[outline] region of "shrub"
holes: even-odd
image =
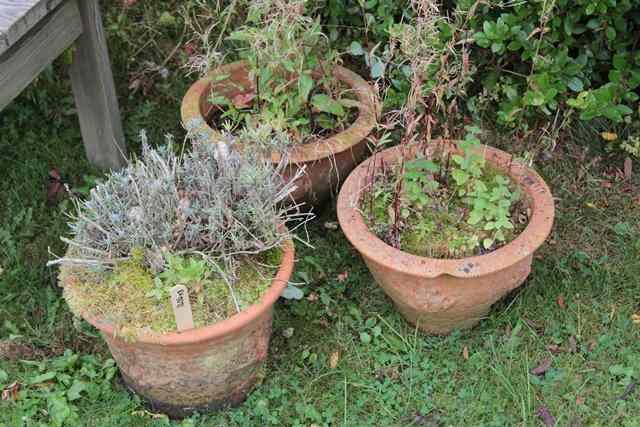
[[[497,1],[479,5],[479,12],[470,23],[478,49],[474,56],[481,71],[478,81],[482,83],[483,88],[477,100],[498,106],[497,119],[504,124],[515,127],[523,118],[531,119],[540,113],[551,116],[564,107],[578,110],[581,119],[586,120],[601,116],[618,123],[631,113],[638,99],[637,89],[640,84],[640,55],[636,51],[640,26],[640,0],[552,0],[544,1],[517,2],[511,7],[501,7]],[[471,0],[459,1],[457,6],[470,7],[476,3]]]
[[[176,147],[171,141],[165,146],[156,149],[150,148],[143,133],[142,156],[129,164],[124,170],[111,173],[106,181],[96,186],[87,200],[77,202],[77,213],[70,224],[73,239],[63,239],[72,246],[77,254],[74,258],[62,258],[52,263],[77,263],[109,267],[131,258],[136,250],[143,252],[144,264],[157,273],[163,271],[168,264],[166,254],[200,254],[233,270],[234,262],[238,256],[260,253],[279,246],[291,236],[282,225],[288,221],[293,224],[303,222],[306,216],[297,213],[297,206],[287,207],[282,203],[296,187],[295,182],[299,175],[286,182],[281,175],[287,160],[274,169],[269,158],[257,149],[246,148],[241,156],[234,148],[234,139],[228,136],[214,144],[196,140],[190,152],[175,154]]]
[[[467,89],[458,106],[466,114],[506,128],[528,131],[538,129],[548,124],[558,129],[572,122],[572,117],[587,121],[596,118],[627,124],[637,115],[640,81],[640,55],[637,51],[640,28],[640,0],[547,0],[507,2],[498,0],[423,1],[438,10],[440,21],[431,38],[431,46],[436,48],[451,41],[469,45],[468,55],[464,60],[473,82]],[[324,13],[328,29],[334,31],[346,22],[363,30],[358,32],[347,24],[342,33],[351,37],[352,47],[348,50],[354,57],[363,59],[373,78],[382,78],[386,108],[391,109],[401,107],[410,91],[409,70],[396,56],[394,34],[400,27],[415,26],[415,8],[406,7],[408,2],[395,2],[395,8],[384,0],[365,2],[333,0]],[[450,63],[460,50],[461,44],[453,44],[457,48],[450,52],[442,51],[439,61]],[[436,76],[439,83],[447,79],[446,75]],[[356,13],[358,17],[342,16],[348,12]],[[434,86],[425,80],[425,91]]]

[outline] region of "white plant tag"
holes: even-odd
[[[177,285],[172,288],[170,292],[171,294],[171,301],[177,325],[178,331],[183,331],[193,329],[194,325],[192,312],[187,288],[183,285]]]

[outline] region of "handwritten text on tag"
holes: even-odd
[[[171,290],[171,301],[177,325],[178,331],[182,331],[192,329],[194,328],[193,317],[188,292],[187,288],[183,285],[176,285]]]

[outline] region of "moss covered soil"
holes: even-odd
[[[510,230],[504,230],[505,241],[495,241],[493,246],[487,249],[482,246],[483,239],[489,237],[490,233],[483,229],[482,224],[472,225],[467,222],[470,209],[463,198],[450,189],[441,187],[433,197],[428,206],[422,209],[411,209],[409,215],[400,219],[399,250],[415,255],[432,258],[454,259],[490,253],[514,240],[526,227],[528,223],[529,202],[524,194],[514,203],[510,212],[510,220],[514,227]],[[361,201],[361,208],[366,223],[379,238],[390,244],[389,231],[393,224],[393,196],[395,192],[396,174],[386,176],[377,175],[371,194],[375,195],[372,206],[366,206],[371,200],[364,195]],[[491,182],[498,176],[506,176],[499,168],[487,163],[481,179],[484,182]],[[509,187],[512,192],[519,191],[517,183],[509,177]]]
[[[155,333],[160,334],[177,331],[177,327],[167,288],[157,296],[153,292],[156,287],[166,287],[146,268],[140,263],[133,260],[121,262],[112,270],[98,270],[85,266],[63,266],[60,270],[60,284],[64,289],[64,296],[72,311],[78,315],[100,319],[113,325],[118,335],[131,339],[146,333]],[[236,271],[236,277],[232,284],[228,284],[225,279],[211,271],[207,278],[200,281],[191,281],[183,284],[188,288],[195,328],[204,327],[226,319],[237,313],[236,302],[242,311],[259,301],[270,286],[279,265],[283,252],[278,249],[256,256],[243,258]]]

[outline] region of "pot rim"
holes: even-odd
[[[302,163],[315,161],[338,154],[349,149],[367,137],[376,125],[379,107],[377,98],[371,86],[359,75],[339,65],[335,65],[332,71],[334,77],[346,84],[355,92],[359,102],[357,118],[348,128],[328,138],[318,140],[310,143],[296,144],[288,149],[288,159],[290,163]],[[247,61],[242,60],[223,65],[211,71],[204,77],[195,82],[188,90],[183,98],[181,106],[181,114],[183,125],[195,128],[192,130],[207,139],[215,141],[220,138],[220,133],[208,125],[204,119],[200,108],[201,102],[204,97],[208,96],[211,86],[215,81],[216,76],[230,74],[234,71],[246,68]],[[272,152],[272,162],[278,163],[280,159],[280,153]]]
[[[363,257],[392,270],[415,276],[433,279],[445,274],[458,278],[471,278],[491,274],[505,269],[531,256],[544,242],[552,229],[555,213],[554,200],[549,188],[543,179],[532,169],[518,162],[509,154],[503,151],[483,144],[481,148],[486,160],[504,170],[509,164],[508,174],[530,198],[532,214],[526,227],[516,238],[507,244],[487,254],[457,259],[441,259],[417,256],[392,247],[372,233],[367,226],[357,205],[369,170],[377,159],[384,158],[386,164],[395,163],[399,157],[401,147],[397,146],[386,149],[357,166],[345,181],[338,197],[337,208],[338,219],[345,236]]]
[[[135,336],[134,344],[146,344],[168,346],[180,346],[212,341],[234,333],[246,326],[269,311],[284,291],[293,272],[295,249],[292,239],[283,244],[283,257],[276,275],[273,279],[269,288],[257,303],[238,313],[224,320],[202,327],[180,332],[171,332],[163,334],[145,332]],[[90,316],[85,313],[80,313],[83,318],[103,333],[113,338],[117,338],[116,329],[112,324],[98,317]]]

